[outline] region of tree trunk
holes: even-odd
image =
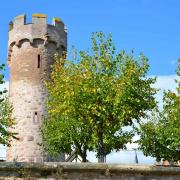
[[[99,131],[98,136],[98,163],[104,163],[105,161],[105,154],[104,149],[103,136],[103,132],[101,131]]]
[[[87,162],[87,154],[85,149],[82,154],[82,162]]]
[[[81,155],[82,161],[83,162],[87,162],[87,150],[81,150],[80,148],[79,153],[80,157]]]

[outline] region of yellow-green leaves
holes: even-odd
[[[11,132],[10,132],[8,128],[12,127],[14,124],[14,120],[13,120],[11,115],[12,113],[12,107],[9,102],[6,95],[7,90],[6,89],[2,89],[1,91],[0,89],[0,144],[6,145],[10,145],[10,141],[13,136],[16,134]],[[4,70],[5,65],[0,65],[0,87],[4,82],[4,76],[2,71]]]
[[[177,80],[177,92],[175,93],[170,91],[164,92],[163,105],[163,110],[161,111],[157,110],[155,111],[156,113],[152,115],[150,121],[147,122],[140,125],[139,132],[141,138],[139,139],[140,148],[144,153],[145,155],[149,155],[155,157],[159,160],[163,159],[171,161],[176,161],[180,160],[180,92],[178,89],[180,89],[180,85]],[[178,64],[177,71],[177,76],[179,79],[180,75],[179,73],[180,65],[180,64]]]
[[[76,143],[76,148],[96,151],[98,157],[109,153],[113,150],[118,150],[125,147],[125,143],[131,142],[132,132],[127,132],[121,129],[126,126],[131,125],[133,120],[138,120],[146,115],[146,112],[151,110],[156,104],[153,95],[157,91],[150,86],[156,81],[151,78],[145,78],[148,70],[147,58],[145,58],[142,54],[139,59],[134,58],[133,53],[127,54],[123,51],[117,52],[115,46],[112,41],[112,37],[110,34],[107,38],[102,32],[92,33],[92,44],[91,51],[85,51],[75,52],[76,56],[73,60],[64,59],[56,57],[51,76],[51,81],[45,83],[49,94],[48,99],[48,105],[49,119],[48,123],[51,123],[51,118],[64,122],[64,119],[70,123],[69,126],[73,126],[75,130],[80,122],[81,128],[79,134],[71,132],[69,134],[73,144],[83,138],[83,145]],[[46,139],[51,145],[54,143],[50,140]],[[69,132],[69,128],[64,125]]]

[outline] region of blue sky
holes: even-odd
[[[34,13],[44,13],[48,15],[50,24],[52,17],[60,17],[65,23],[68,29],[68,45],[69,49],[73,44],[79,49],[87,49],[90,45],[90,36],[92,32],[101,30],[107,33],[111,32],[115,43],[118,49],[124,49],[128,51],[133,49],[137,54],[142,52],[149,58],[150,68],[149,75],[169,75],[175,73],[175,68],[177,64],[176,60],[180,57],[180,15],[179,11],[180,5],[180,0],[8,0],[4,1],[1,1],[0,8],[0,63],[6,62],[7,56],[8,23],[17,15],[25,13],[28,17],[28,22],[32,21],[30,16]],[[8,70],[6,73],[6,78],[8,78]]]

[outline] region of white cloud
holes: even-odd
[[[113,151],[111,154],[107,155],[106,160],[107,163],[114,163],[131,164],[135,164],[135,157],[137,153],[137,156],[139,164],[154,164],[155,162],[155,158],[149,157],[144,156],[142,152],[140,151],[130,150],[126,151],[128,150],[122,150],[117,152]],[[96,162],[98,161],[96,157],[96,153],[92,152],[88,152],[87,155],[87,159],[91,162]]]
[[[135,158],[136,160],[136,155],[137,153],[138,163],[141,164],[153,164],[155,163],[155,159],[151,157],[145,157],[141,151],[137,151],[135,152],[134,150],[130,150],[126,151],[127,150],[123,150],[118,152],[113,152],[109,155],[106,158],[107,163],[117,163],[130,164],[134,164],[136,163]]]
[[[138,148],[138,144],[136,143],[127,143],[127,145],[126,146],[128,150],[138,149],[136,148]],[[132,140],[134,142],[138,140],[139,138],[139,136],[137,135],[135,135]]]
[[[0,90],[2,90],[7,89],[8,91],[9,85],[9,81],[7,81],[3,84],[0,84]]]
[[[176,91],[176,88],[177,84],[175,83],[175,79],[177,79],[179,78],[175,75],[171,75],[167,76],[159,76],[157,77],[157,81],[154,86],[156,88],[160,89],[156,95],[157,96],[155,96],[157,100],[159,103],[159,107],[162,108],[163,92],[167,90],[170,90],[174,92]]]
[[[158,88],[160,88],[164,90],[168,90],[168,89],[173,91],[177,88],[176,87],[175,79],[179,78],[175,75],[170,75],[168,76],[157,76],[157,82],[155,83],[155,87]]]
[[[6,147],[0,144],[0,159],[5,159],[6,153]]]

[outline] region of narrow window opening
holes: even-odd
[[[34,123],[38,123],[38,113],[36,111],[34,114]]]
[[[39,54],[38,57],[38,63],[37,68],[40,68],[41,64],[41,58]]]

